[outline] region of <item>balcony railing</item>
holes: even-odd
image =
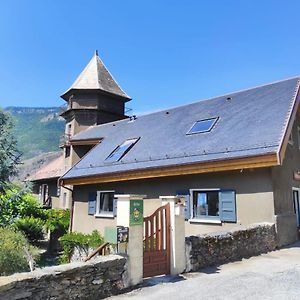
[[[70,105],[66,104],[59,107],[59,114],[61,115],[66,112],[66,111],[70,109]]]
[[[59,147],[61,147],[70,145],[71,134],[63,134],[60,138],[59,143]]]

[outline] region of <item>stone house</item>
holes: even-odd
[[[72,218],[72,231],[89,232],[95,229],[104,232],[105,227],[116,226],[116,205],[115,194],[142,194],[147,196],[145,202],[145,216],[161,205],[160,196],[177,196],[185,202],[185,227],[186,235],[223,231],[236,227],[261,222],[271,222],[276,224],[279,245],[291,243],[298,238],[298,228],[300,224],[300,205],[299,201],[300,181],[300,145],[299,78],[289,79],[145,115],[126,117],[125,112],[125,103],[131,100],[115,81],[96,53],[92,59],[71,87],[61,96],[67,103],[66,110],[62,115],[66,121],[65,139],[62,145],[65,155],[65,174],[60,178],[61,192],[69,202]]]

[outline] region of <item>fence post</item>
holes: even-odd
[[[184,210],[184,206],[180,203],[178,198],[175,196],[159,196],[162,201],[162,205],[170,204],[170,222],[171,242],[170,240],[171,247],[170,252],[171,250],[171,260],[170,264],[171,268],[170,269],[171,275],[181,274],[186,268],[185,243],[185,227]]]
[[[138,202],[135,200],[142,200],[143,205],[143,199],[147,196],[143,195],[114,195],[117,199],[117,226],[129,227],[128,244],[119,244],[119,253],[126,253],[128,256],[127,268],[128,274],[128,278],[126,284],[129,286],[135,285],[139,283],[143,280],[143,211],[141,211],[141,221],[140,223],[137,217],[136,221],[138,222],[133,222],[130,218],[131,208],[133,204]]]

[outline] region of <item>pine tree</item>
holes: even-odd
[[[13,130],[14,128],[14,123],[11,116],[7,113],[0,109],[0,192],[2,192],[7,184],[9,183],[11,176],[16,175],[17,171],[17,166],[20,162],[21,153],[17,150],[17,142],[14,136]]]

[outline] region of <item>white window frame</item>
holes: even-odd
[[[219,192],[222,190],[219,188],[212,188],[202,189],[204,188],[199,189],[195,188],[197,189],[190,189],[190,198],[191,196],[190,207],[191,217],[189,220],[190,223],[204,223],[221,224],[222,222],[220,216],[204,216],[199,218],[193,217],[194,213],[193,208],[193,202],[194,192]],[[219,198],[219,213],[220,211],[220,200]]]
[[[45,203],[49,196],[49,188],[48,184],[43,184],[39,185],[41,186],[40,190],[42,191],[39,194],[39,199],[43,204]]]
[[[100,197],[101,193],[111,193],[115,194],[115,191],[113,190],[99,190],[101,191],[97,191],[96,204],[96,210],[95,217],[110,218],[114,218],[115,211],[114,204],[113,202],[113,208],[112,212],[100,212]]]

